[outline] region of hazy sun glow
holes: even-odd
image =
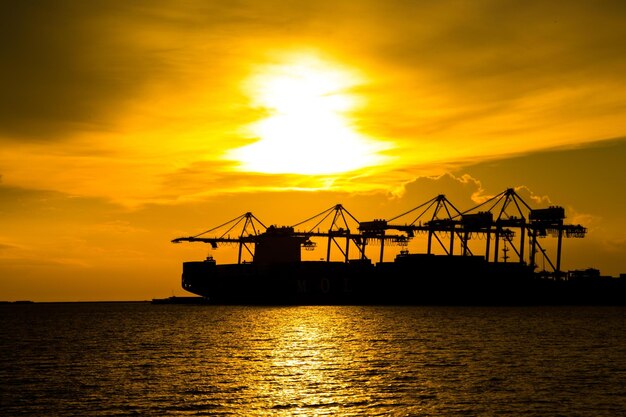
[[[326,174],[345,172],[382,163],[383,157],[377,153],[386,146],[369,138],[356,131],[349,117],[349,112],[359,104],[359,97],[348,91],[360,82],[356,74],[310,56],[296,58],[285,64],[264,66],[249,80],[246,86],[254,105],[268,111],[267,117],[247,127],[248,133],[258,140],[252,144],[229,151],[228,157],[240,162],[242,170],[267,173]]]

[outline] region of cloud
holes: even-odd
[[[98,22],[98,15],[109,15],[114,7],[103,2],[88,5],[77,2],[64,2],[44,1],[33,4],[16,1],[2,2],[0,33],[0,52],[4,58],[0,71],[0,88],[3,92],[3,98],[0,104],[0,132],[4,138],[28,138],[46,141],[78,128],[89,130],[100,130],[109,128],[105,114],[118,110],[115,105],[126,100],[142,83],[147,71],[138,70],[145,67],[146,56],[114,36]]]
[[[458,176],[447,173],[439,176],[429,176],[419,177],[408,183],[404,187],[405,191],[402,195],[403,205],[408,208],[408,202],[411,201],[416,207],[434,198],[439,195],[443,194],[450,203],[460,212],[466,211],[477,204],[474,200],[476,194],[483,192],[479,181],[468,175]]]
[[[155,83],[175,90],[190,89],[202,74],[212,78],[217,88],[237,60],[253,60],[264,56],[264,50],[312,45],[381,70],[379,92],[395,90],[392,100],[407,92],[405,104],[419,103],[423,95],[448,97],[438,104],[455,107],[420,123],[422,131],[432,132],[457,124],[516,109],[514,101],[550,91],[583,89],[573,102],[564,103],[566,111],[587,114],[599,103],[623,109],[623,98],[611,86],[621,85],[626,68],[626,27],[622,24],[626,12],[623,2],[574,3],[568,2],[472,2],[448,1],[435,3],[362,1],[348,2],[323,1],[298,5],[285,1],[244,1],[232,4],[198,1],[187,2],[182,6],[164,2],[98,1],[87,3],[43,0],[34,5],[18,1],[2,2],[0,31],[0,52],[4,58],[0,70],[0,88],[4,93],[0,106],[0,137],[48,141],[78,132],[116,130],[120,112],[137,110],[132,104],[146,96]],[[393,107],[376,111],[396,113],[396,133],[409,121]],[[594,89],[604,86],[609,97],[594,95],[592,103],[582,100]]]
[[[31,217],[35,221],[40,219],[43,213],[49,212],[61,219],[71,218],[75,216],[74,211],[79,211],[90,216],[93,218],[100,214],[110,213],[115,210],[121,210],[121,206],[116,205],[105,199],[78,196],[58,191],[5,185],[0,185],[0,211],[5,219],[11,216]]]
[[[0,70],[0,88],[3,92],[0,108],[0,140],[8,141],[27,140],[42,142],[56,141],[83,132],[109,132],[121,130],[120,120],[125,120],[154,89],[189,87],[189,78],[194,79],[201,72],[219,81],[219,71],[225,71],[221,62],[229,60],[227,45],[212,32],[219,25],[225,26],[232,17],[223,9],[201,2],[191,2],[185,7],[173,7],[167,2],[94,1],[89,3],[43,0],[34,5],[18,1],[4,1],[0,7],[0,52],[4,58]]]
[[[584,225],[590,233],[599,226],[597,225],[601,225],[603,220],[602,217],[588,213],[583,213],[578,211],[573,207],[566,207],[567,218],[566,222],[569,224],[580,225]]]
[[[422,6],[423,3],[386,2],[370,15],[372,26],[385,29],[371,31],[372,37],[357,45],[366,63],[376,66],[379,82],[368,91],[377,105],[374,110],[367,109],[361,116],[364,125],[382,136],[394,138],[407,149],[417,149],[433,158],[482,159],[505,154],[510,155],[548,147],[591,141],[622,134],[626,127],[622,117],[626,100],[623,82],[626,71],[626,45],[621,41],[626,35],[626,29],[622,23],[626,10],[620,2],[585,3],[557,2],[459,2],[451,1]]]
[[[524,199],[534,203],[535,207],[545,207],[552,204],[549,196],[545,195],[539,195],[534,192],[528,186],[524,185],[519,185],[515,187],[515,191]]]
[[[11,268],[17,268],[40,269],[45,270],[51,268],[61,269],[70,268],[85,268],[89,266],[89,264],[75,258],[58,258],[54,259],[46,258],[42,258],[40,254],[36,253],[27,253],[22,257],[13,257],[15,258],[4,257],[0,258],[0,270]]]
[[[626,251],[626,239],[622,238],[621,239],[617,238],[618,239],[609,239],[605,240],[603,245],[604,249],[611,253],[621,257]],[[624,273],[623,271],[620,272]]]
[[[502,188],[494,189],[485,186],[482,180],[467,173],[456,174],[448,173],[438,176],[419,177],[404,185],[404,191],[401,196],[401,200],[406,201],[412,200],[416,203],[423,203],[440,194],[445,194],[446,198],[461,212],[480,210],[485,210],[498,200],[493,200],[492,204],[482,205],[510,188],[514,189],[518,197],[532,208],[544,208],[554,204],[550,196],[538,193],[526,185],[516,184],[512,177],[511,182]],[[595,217],[589,214],[581,213],[570,207],[568,211],[571,217],[580,223],[586,224],[595,222]],[[507,175],[503,171],[502,175]],[[420,196],[419,200],[415,196]]]
[[[585,3],[531,1],[522,3],[515,2],[487,1],[473,2],[449,1],[427,6],[418,3],[386,2],[381,13],[372,13],[371,19],[386,28],[373,34],[381,38],[379,52],[388,51],[390,60],[414,66],[417,72],[426,71],[442,80],[453,81],[451,89],[459,89],[459,95],[473,90],[482,97],[495,98],[513,93],[522,94],[583,78],[592,74],[622,80],[626,61],[617,51],[626,51],[626,46],[621,42],[626,32],[621,20],[626,13],[626,5],[617,1]],[[520,81],[520,83],[501,83],[503,78]],[[486,88],[495,83],[500,87],[496,90]]]
[[[6,57],[0,66],[0,140],[5,146],[0,155],[6,182],[25,188],[46,189],[136,203],[174,201],[203,198],[212,193],[290,189],[345,189],[362,192],[384,189],[398,195],[404,183],[422,175],[437,176],[467,164],[553,146],[563,146],[623,134],[626,93],[623,88],[623,75],[626,71],[626,28],[622,23],[626,13],[622,2],[579,3],[549,2],[448,1],[433,3],[397,1],[321,1],[295,5],[287,1],[243,1],[232,3],[193,1],[183,3],[135,1],[58,2],[45,0],[35,6],[15,0],[1,3],[0,52]],[[343,65],[356,67],[368,75],[370,81],[355,89],[370,101],[355,117],[355,125],[367,134],[395,143],[390,155],[398,159],[397,165],[335,177],[276,176],[239,172],[221,161],[223,151],[247,143],[239,129],[262,116],[260,110],[252,108],[238,86],[254,65],[272,62],[273,52],[300,48],[320,50]],[[477,183],[472,199],[477,203],[487,195]],[[25,147],[26,139],[42,146]],[[519,178],[514,184],[528,184]]]
[[[19,247],[11,244],[1,243],[0,243],[0,252],[8,250],[16,249]]]
[[[626,207],[626,197],[623,193],[615,191],[622,188],[623,179],[621,174],[626,160],[626,139],[616,138],[591,145],[583,146],[574,146],[541,152],[531,152],[513,157],[490,160],[457,168],[456,175],[468,174],[480,180],[486,189],[496,189],[524,185],[528,190],[528,198],[538,204],[554,204],[575,207],[582,213],[592,213],[596,216],[618,218],[623,217]]]

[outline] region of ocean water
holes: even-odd
[[[560,307],[504,308],[454,307],[260,307],[153,305],[144,303],[0,305],[0,414],[8,416],[32,415],[39,416],[215,415],[270,416],[617,416],[626,414],[626,308]]]

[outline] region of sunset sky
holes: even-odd
[[[171,238],[196,234],[250,210],[267,224],[292,225],[339,202],[360,220],[392,217],[442,193],[464,210],[512,186],[536,208],[556,204],[565,206],[569,222],[589,227],[587,239],[565,241],[564,269],[595,267],[608,275],[626,274],[626,3],[619,1],[287,1],[19,1],[5,0],[0,5],[0,49],[0,300],[72,301],[77,300],[139,300],[185,294],[180,287],[181,262],[204,259],[210,248],[200,244],[171,245]],[[221,262],[233,261],[232,250],[210,252]]]

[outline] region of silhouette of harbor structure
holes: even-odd
[[[210,302],[245,304],[579,304],[620,304],[624,302],[625,280],[602,277],[593,270],[564,272],[561,266],[564,239],[585,237],[587,230],[583,225],[566,224],[565,208],[558,206],[534,209],[510,188],[474,207],[462,212],[441,194],[395,217],[360,222],[342,205],[338,204],[291,226],[267,226],[250,212],[196,235],[176,238],[172,242],[203,242],[215,249],[224,244],[236,245],[238,249],[237,264],[218,265],[211,255],[205,261],[185,262],[183,266],[182,286],[187,291],[208,298]],[[315,250],[321,240],[326,257],[315,261],[302,261],[302,250]],[[421,235],[426,239],[426,250],[411,254],[407,249],[410,241]],[[385,251],[394,246],[401,249],[392,262],[384,262]],[[556,245],[546,245],[541,242],[548,238],[556,239]],[[366,255],[376,246],[375,257]]]

